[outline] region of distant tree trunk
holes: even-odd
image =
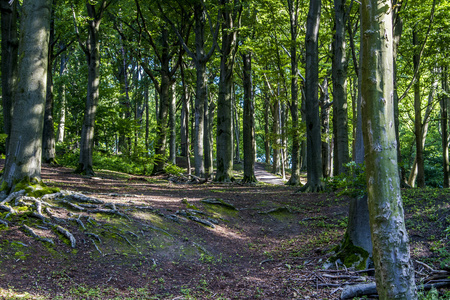
[[[424,148],[428,131],[429,124],[431,112],[432,110],[434,97],[438,82],[436,80],[432,85],[428,99],[428,102],[423,121],[423,124],[420,125],[421,136],[419,136],[421,143],[421,148],[423,149]],[[419,172],[418,171],[418,163],[417,154],[416,154],[413,165],[411,169],[410,174],[408,180],[408,184],[412,187],[414,187]]]
[[[334,0],[335,22],[335,31],[333,45],[332,74],[333,90],[333,128],[335,140],[334,145],[334,169],[333,174],[338,175],[346,172],[346,165],[349,161],[348,132],[347,94],[347,68],[345,28],[346,20],[346,0]]]
[[[306,40],[305,42],[306,46],[306,108],[305,114],[306,118],[307,142],[307,184],[300,191],[312,192],[323,191],[322,172],[321,139],[318,94],[318,74],[319,70],[318,59],[318,43],[319,27],[321,7],[321,0],[311,0],[307,19]]]
[[[188,152],[189,127],[189,113],[190,109],[189,105],[190,103],[188,93],[188,88],[186,84],[183,64],[181,64],[180,67],[181,78],[182,84],[182,88],[183,88],[181,97],[182,99],[182,103],[180,123],[180,129],[181,151],[180,155],[189,158],[187,154]]]
[[[99,98],[99,90],[100,74],[99,70],[100,62],[100,51],[99,30],[103,14],[107,6],[107,2],[103,0],[98,7],[86,0],[86,5],[89,18],[87,22],[88,24],[88,39],[86,47],[79,42],[86,55],[88,66],[88,76],[87,97],[86,102],[80,142],[80,148],[79,163],[75,172],[84,174],[90,176],[94,176],[93,165],[94,133],[95,123],[95,119]]]
[[[244,173],[243,182],[246,183],[256,182],[257,180],[255,176],[255,126],[254,113],[253,90],[252,75],[251,52],[242,53],[243,69],[243,87],[244,91],[243,118],[243,141],[244,163]]]
[[[272,133],[274,139],[272,143],[273,145],[272,149],[273,153],[272,172],[272,173],[276,174],[280,174],[280,155],[281,141],[279,133],[280,121],[280,104],[278,99],[274,105],[273,104],[272,115],[273,116]]]
[[[58,127],[57,136],[57,142],[60,143],[64,142],[65,134],[66,111],[66,96],[65,83],[61,83],[59,91],[61,106],[60,110]],[[60,67],[59,75],[61,76],[63,75],[65,71],[67,66],[68,58],[65,54],[61,54]]]
[[[45,163],[55,163],[55,158],[56,154],[55,149],[55,137],[53,117],[53,110],[54,100],[53,87],[54,89],[53,80],[53,75],[52,71],[53,67],[53,62],[55,58],[53,55],[54,43],[54,27],[53,12],[50,27],[49,48],[48,53],[49,57],[48,59],[47,82],[46,102],[45,106],[44,121],[43,129],[42,152],[42,158]]]
[[[236,97],[235,93],[234,84],[232,90],[232,103],[233,119],[234,139],[235,143],[233,144],[235,145],[234,152],[234,161],[237,163],[241,163],[240,146],[240,125],[239,112],[238,107],[236,103]]]
[[[14,112],[12,119],[10,140],[2,180],[2,189],[8,193],[13,191],[16,184],[24,181],[28,183],[41,181],[41,158],[43,123],[45,105],[47,81],[48,50],[52,0],[25,0],[21,8],[22,16],[21,22],[18,69],[18,77],[17,88],[15,93]]]
[[[2,85],[2,98],[3,112],[4,130],[7,135],[5,146],[6,150],[8,154],[8,147],[11,134],[11,126],[13,111],[14,88],[17,77],[18,44],[17,29],[17,1],[13,1],[10,5],[10,0],[0,0],[1,20],[1,63]]]
[[[176,156],[177,152],[176,141],[176,96],[175,89],[176,85],[172,83],[172,91],[173,95],[172,95],[170,104],[169,105],[169,131],[170,129],[169,146],[170,149],[169,154],[169,162],[175,165],[176,163]]]
[[[233,173],[233,155],[232,151],[233,145],[232,120],[232,95],[234,58],[237,50],[237,31],[234,29],[239,27],[240,9],[240,4],[238,0],[221,0],[220,3],[226,7],[222,13],[223,22],[222,23],[222,40],[221,59],[218,102],[217,107],[217,146],[216,159],[217,167],[215,181],[222,182],[228,182],[234,180]]]
[[[448,119],[448,107],[449,103],[447,94],[441,96],[440,105],[441,103],[441,123],[442,137],[443,159],[443,163],[444,185],[444,189],[449,187],[449,143],[448,124],[449,120]],[[442,90],[447,93],[449,92],[448,85],[448,76],[447,71],[449,70],[445,66],[442,70]]]
[[[370,222],[373,245],[373,255],[375,266],[375,274],[377,289],[380,299],[417,299],[414,277],[414,271],[410,258],[407,232],[405,228],[404,216],[400,190],[400,182],[398,173],[396,143],[394,123],[393,82],[392,5],[390,1],[382,2],[375,0],[363,0],[361,4],[361,29],[364,34],[362,57],[362,73],[363,124]]]
[[[264,116],[264,140],[265,158],[265,162],[267,165],[271,163],[270,139],[269,138],[270,134],[269,127],[269,114],[270,108],[269,101],[270,101],[267,95],[268,94],[265,94],[264,99],[265,99]]]
[[[330,114],[331,104],[329,101],[328,85],[328,81],[325,76],[323,84],[321,87],[321,95],[320,100],[321,110],[322,136],[326,138],[322,142],[322,169],[324,177],[329,177],[332,175],[331,156],[331,142],[329,137],[330,131]]]
[[[416,181],[418,187],[425,187],[424,163],[423,150],[424,146],[422,142],[424,135],[422,123],[421,99],[420,82],[420,74],[418,71],[416,80],[414,84],[414,100],[415,122],[416,150],[417,176]],[[416,69],[419,68],[419,63],[420,57],[418,53],[415,53],[413,57],[414,70],[418,70]],[[414,28],[413,33],[413,45],[418,46],[418,41],[416,28]]]
[[[204,177],[209,180],[213,173],[213,148],[212,150],[213,144],[212,138],[213,118],[213,112],[215,106],[213,102],[209,95],[204,103],[205,107],[204,108],[204,126],[203,143],[204,151],[203,155],[204,165],[204,171],[205,169]]]

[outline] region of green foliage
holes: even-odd
[[[366,185],[365,164],[357,164],[353,161],[346,164],[347,172],[334,177],[330,178],[327,184],[327,188],[330,188],[331,190],[338,191],[338,196],[344,195],[348,195],[353,197],[365,195],[366,191]]]
[[[435,288],[432,288],[431,290],[427,292],[423,291],[418,292],[418,299],[421,300],[449,300],[450,298],[450,292],[447,291],[445,294],[441,295],[439,293]]]
[[[7,134],[0,134],[0,154],[6,154],[6,142]]]
[[[179,176],[184,173],[185,170],[182,168],[178,166],[171,163],[167,163],[164,169],[164,171],[168,174],[176,176]]]

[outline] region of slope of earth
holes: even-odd
[[[27,235],[19,225],[0,229],[0,298],[60,299],[338,299],[343,281],[333,270],[325,271],[320,268],[329,255],[329,250],[338,243],[344,234],[347,220],[348,199],[330,194],[296,194],[296,188],[263,184],[248,186],[236,184],[177,184],[162,177],[140,177],[99,170],[97,177],[89,178],[73,174],[71,169],[45,166],[43,170],[44,181],[50,186],[82,193],[117,209],[121,214],[90,213],[76,210],[71,206],[55,210],[77,241],[75,249],[65,239],[53,231],[42,228],[41,232],[54,239],[55,245],[44,244]],[[445,234],[441,227],[433,226],[416,211],[410,211],[408,215],[412,229],[413,255],[428,265],[437,264],[438,249],[444,249]],[[450,224],[447,196],[439,193],[435,205],[441,205],[435,216],[443,228]],[[370,280],[371,276],[361,273],[358,280]]]

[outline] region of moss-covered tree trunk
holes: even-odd
[[[377,288],[380,299],[417,299],[416,293],[413,268],[410,257],[407,233],[405,227],[398,172],[394,118],[393,91],[393,62],[392,9],[390,1],[364,0],[361,5],[361,18],[363,50],[362,55],[362,94],[363,130],[364,136],[369,212]]]
[[[18,75],[20,79],[17,83],[17,88],[15,93],[14,114],[12,118],[9,146],[2,181],[2,189],[7,192],[11,191],[18,182],[25,181],[40,181],[41,169],[41,157],[43,122],[46,95],[49,33],[50,29],[51,0],[24,0],[22,8],[22,13],[20,37],[18,69]]]

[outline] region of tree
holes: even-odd
[[[318,40],[321,5],[321,0],[311,0],[309,10],[307,21],[306,43],[306,95],[305,111],[307,139],[307,184],[300,189],[300,191],[315,192],[323,190],[322,173],[321,140],[321,132],[319,112],[318,89]]]
[[[47,78],[48,48],[50,29],[51,0],[24,0],[22,7],[22,14],[19,44],[18,76],[21,80],[17,82],[15,94],[14,109],[11,125],[11,133],[5,166],[2,178],[2,190],[8,193],[14,191],[17,185],[21,183],[29,184],[32,182],[37,183],[41,181],[41,159],[42,139],[44,108],[46,96]]]
[[[80,150],[79,163],[75,172],[87,175],[94,175],[92,159],[93,159],[94,137],[95,119],[99,98],[99,90],[100,74],[99,70],[100,64],[100,25],[106,9],[111,5],[113,1],[103,0],[95,3],[88,0],[86,6],[88,17],[87,22],[88,36],[86,44],[82,42],[78,28],[76,28],[79,44],[86,56],[88,67],[88,78],[87,95],[80,141]],[[74,14],[74,18],[76,22],[75,11],[72,7]]]
[[[17,38],[17,1],[11,2],[7,0],[0,0],[1,20],[1,53],[2,95],[3,114],[4,124],[4,130],[7,135],[5,146],[7,153],[10,137],[13,100],[13,93],[15,82],[17,78],[18,41]]]
[[[393,90],[393,66],[392,9],[390,1],[364,0],[361,5],[362,47],[362,96],[363,127],[366,163],[366,171],[368,194],[368,201],[375,268],[375,274],[378,292],[381,299],[416,299],[414,276],[414,271],[410,259],[407,233],[405,227],[397,163],[396,141],[394,123]]]
[[[347,99],[347,62],[346,55],[345,28],[347,16],[346,13],[346,0],[334,0],[335,22],[335,31],[333,45],[332,74],[333,90],[333,128],[335,141],[334,162],[334,170],[333,174],[338,175],[346,171],[346,165],[349,161],[348,132]]]
[[[217,168],[215,180],[222,182],[228,182],[233,180],[232,169],[233,171],[233,143],[232,120],[232,95],[234,59],[237,51],[237,29],[239,26],[242,8],[239,0],[222,0],[221,3],[224,7],[222,11],[222,42],[219,89],[217,120]]]

